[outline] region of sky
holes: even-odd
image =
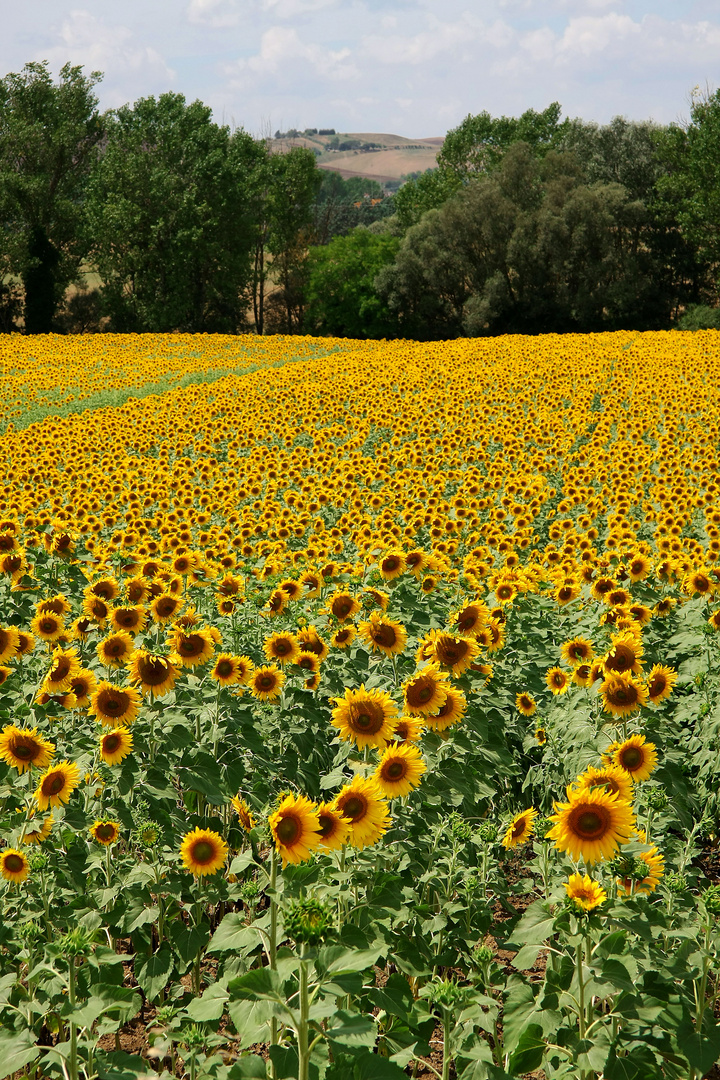
[[[102,108],[117,107],[140,97],[172,91],[211,105],[216,120],[261,136],[292,127],[334,127],[340,132],[385,132],[416,138],[442,135],[472,112],[512,115],[560,101],[564,115],[607,123],[615,114],[662,123],[687,121],[693,88],[714,91],[720,84],[720,0],[296,0],[0,0],[0,75],[21,69],[27,61],[48,60],[55,75],[66,61],[105,73],[97,91]]]

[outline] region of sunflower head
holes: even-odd
[[[371,746],[384,747],[394,733],[397,714],[397,708],[388,694],[377,689],[366,690],[364,684],[357,690],[347,690],[343,698],[335,699],[336,705],[332,712],[332,726],[336,728],[343,740],[354,742],[360,749]]]
[[[117,841],[120,834],[120,824],[115,821],[107,819],[102,820],[98,819],[90,827],[89,831],[93,838],[99,843],[104,846],[109,846]]]
[[[510,823],[502,839],[502,845],[506,848],[512,848],[526,842],[534,832],[534,821],[537,816],[537,812],[533,807],[517,814]]]
[[[321,829],[317,807],[308,798],[289,793],[282,798],[276,811],[268,817],[268,822],[277,850],[281,857],[284,867],[289,863],[297,864],[310,858],[313,851],[319,845],[321,838]]]
[[[404,683],[403,689],[406,711],[412,715],[436,715],[441,706],[445,703],[448,695],[449,685],[444,675],[436,664],[429,664],[419,670]]]
[[[589,912],[602,905],[607,899],[607,894],[600,884],[592,879],[588,874],[583,875],[576,873],[571,875],[565,885],[568,899],[573,907],[583,912]]]
[[[426,765],[418,748],[408,742],[388,746],[382,755],[374,775],[378,788],[389,799],[408,795],[412,789],[418,786],[426,769]]]
[[[577,861],[581,856],[587,864],[593,864],[603,859],[611,859],[621,844],[626,844],[635,825],[635,818],[629,803],[601,788],[575,790],[571,787],[567,790],[568,802],[555,804],[555,814],[548,819],[554,824],[547,834],[559,850],[566,851]]]
[[[45,768],[49,765],[55,750],[55,745],[38,734],[37,728],[20,728],[12,724],[4,727],[0,736],[0,758],[8,765],[17,769],[21,774],[33,767]]]
[[[187,871],[198,877],[216,874],[224,865],[227,857],[228,847],[226,843],[220,835],[212,830],[196,828],[184,836],[180,849],[181,860]]]
[[[657,752],[654,744],[646,741],[643,735],[634,735],[615,746],[612,756],[612,760],[615,766],[626,773],[633,781],[643,781],[649,777],[657,765]]]

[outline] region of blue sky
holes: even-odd
[[[1,0],[0,74],[19,70],[26,61],[48,59],[56,72],[66,60],[106,73],[98,92],[103,107],[114,107],[142,96],[174,90],[212,105],[217,120],[241,126],[256,135],[290,127],[331,126],[340,131],[390,132],[413,137],[442,135],[469,113],[515,114],[559,100],[565,114],[605,122],[616,114],[665,122],[687,119],[692,87],[716,89],[720,83],[720,0],[681,3],[668,0],[191,0]]]

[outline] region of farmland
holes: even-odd
[[[623,332],[429,342],[192,335],[6,336],[0,355],[0,1077],[124,1080],[139,1076],[295,1080],[451,1080],[698,1078],[709,1075],[720,1055],[718,792],[720,578],[719,333]]]

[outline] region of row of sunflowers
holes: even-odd
[[[183,386],[121,406],[52,417],[0,437],[5,478],[0,517],[0,1047],[6,1076],[121,1077],[147,1075],[234,1078],[485,1077],[701,1077],[720,1055],[717,1020],[720,888],[716,882],[720,492],[713,430],[718,342],[714,333],[511,338],[442,344],[370,343],[319,355],[321,342],[268,342],[300,362]],[[131,337],[94,356],[86,338],[76,348],[99,370],[114,348],[142,348]],[[201,339],[182,346],[213,359],[232,339]]]

